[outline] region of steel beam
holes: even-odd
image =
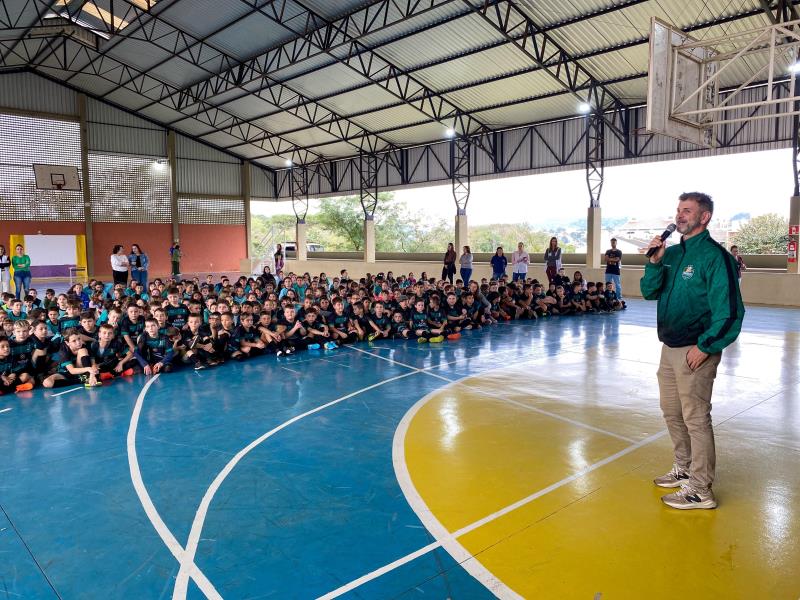
[[[360,191],[360,201],[364,214],[365,220],[373,220],[375,211],[378,203],[378,172],[382,160],[375,154],[362,153],[357,161],[359,173]]]
[[[273,75],[286,68],[339,48],[351,40],[360,38],[436,8],[453,2],[455,0],[378,0],[336,19],[329,21],[293,0],[274,0],[269,2],[249,0],[241,0],[248,7],[294,32],[297,37],[245,61],[239,62],[226,70],[186,87],[185,91],[199,97],[212,97],[249,83],[262,80],[266,73]]]
[[[625,105],[613,92],[599,81],[572,56],[558,44],[550,34],[537,24],[511,0],[504,0],[497,2],[489,0],[461,0],[470,8],[538,66],[543,69],[566,90],[574,94],[576,98],[589,104],[593,109],[603,113],[609,127],[624,144],[626,132],[616,121],[625,117]]]
[[[605,120],[602,113],[595,111],[586,116],[586,153],[585,164],[587,185],[590,197],[590,207],[595,208],[600,207],[600,200],[604,178],[605,154],[604,150],[605,146],[604,134],[605,130]]]
[[[373,152],[393,147],[389,141],[373,134],[360,125],[315,101],[297,90],[276,80],[270,73],[260,73],[260,77],[270,85],[254,92],[246,89],[240,79],[235,80],[235,87],[250,95],[254,95],[305,122],[324,131],[336,140],[347,142],[357,150]],[[175,27],[151,11],[140,9],[134,0],[120,0],[128,5],[131,12],[127,17],[138,23],[147,17],[146,22],[133,30],[132,39],[148,42],[167,53],[168,58],[149,68],[150,72],[166,61],[177,57],[214,77],[220,70],[228,72],[240,64],[238,59],[205,39],[196,37]],[[210,101],[210,96],[193,86],[186,90],[177,92],[174,98],[164,97],[159,101],[170,100],[179,112],[183,112],[204,99],[211,107],[219,107],[216,103]],[[132,77],[120,82],[121,87],[131,83]],[[116,34],[126,37],[127,27]],[[264,135],[254,131],[257,139],[263,139]],[[178,123],[181,119],[176,119],[167,125]],[[105,97],[115,90],[111,90],[100,97]]]
[[[293,209],[298,223],[305,223],[309,205],[309,176],[307,168],[301,165],[293,166],[289,169],[290,182],[290,190]]]
[[[96,76],[117,86],[126,89],[146,98],[152,98],[163,95],[164,90],[168,91],[167,96],[168,100],[173,99],[177,88],[149,73],[144,72],[106,56],[101,56],[95,61],[94,51],[66,38],[62,46],[63,53],[55,48],[47,57],[53,63],[33,65],[34,69],[57,68],[63,72],[79,72]],[[284,157],[298,163],[304,163],[323,158],[317,153],[300,147],[292,141],[270,132],[264,128],[239,117],[221,108],[199,100],[197,111],[185,117],[195,119],[205,125],[223,132],[245,143],[251,143],[263,149],[271,155]],[[74,67],[76,63],[80,64],[85,57],[87,65],[78,70]],[[169,108],[177,111],[178,107],[174,104],[164,104]],[[52,47],[55,41],[46,38],[45,43]],[[257,137],[262,138],[254,142],[250,140]]]
[[[457,210],[457,215],[465,215],[470,195],[472,163],[471,157],[472,151],[472,139],[466,136],[455,136],[450,143],[450,170],[453,195]]]
[[[486,125],[403,69],[383,57],[360,41],[358,37],[342,29],[339,34],[344,42],[343,47],[335,53],[324,41],[317,38],[310,40],[311,44],[354,71],[427,116],[453,129],[460,135],[470,135],[490,131]],[[303,35],[302,22],[282,21],[271,11],[261,9],[261,14],[299,35]],[[328,22],[325,18],[306,8],[304,14],[315,23]]]

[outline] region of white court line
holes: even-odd
[[[0,409],[0,414],[8,412],[14,409],[12,408],[6,408],[1,410]]]
[[[489,372],[484,371],[467,376],[455,381],[434,373],[427,372],[426,370],[458,361],[450,361],[450,363],[442,363],[438,365],[420,369],[424,374],[447,381],[504,402],[518,406],[543,415],[566,422],[578,427],[593,431],[631,443],[636,443],[634,439],[563,416],[540,408],[525,404],[485,390],[464,383],[465,380]],[[357,348],[351,349],[406,368],[415,369],[415,367]],[[506,365],[488,370],[491,371],[500,370],[504,368],[512,368],[520,364],[538,360],[537,356],[529,359],[515,365]],[[493,356],[499,355],[501,353],[494,353]]]
[[[444,549],[471,574],[495,594],[502,598],[519,598],[518,594],[497,580],[480,562],[458,543],[457,539],[479,528],[624,456],[663,437],[668,431],[663,430],[629,446],[618,452],[530,495],[460,529],[453,533],[449,533],[433,514],[421,498],[413,484],[405,462],[404,449],[406,432],[414,416],[433,396],[450,386],[445,386],[432,392],[415,404],[404,417],[395,434],[393,445],[393,461],[400,486],[413,510],[437,541],[366,574],[320,597],[320,600],[329,600],[347,593],[440,547]],[[458,385],[462,380],[456,380],[450,385]],[[496,582],[500,584],[501,588],[492,587]],[[461,379],[466,379],[475,375],[470,375]]]
[[[49,397],[56,397],[71,393],[82,389],[86,389],[82,386],[78,387],[76,387],[68,390],[57,393],[52,394],[51,393]]]
[[[363,388],[289,419],[254,440],[233,457],[216,477],[205,493],[197,510],[192,525],[185,551],[179,559],[181,565],[176,580],[173,595],[173,600],[182,600],[186,598],[188,587],[188,581],[190,577],[196,580],[196,574],[203,574],[194,563],[195,557],[205,519],[211,503],[217,491],[224,481],[242,459],[254,449],[275,434],[296,422],[325,409],[338,404],[350,398],[391,382],[417,374],[421,370],[415,369],[407,373],[393,377]]]
[[[153,503],[144,484],[139,466],[136,448],[136,437],[139,419],[146,394],[152,384],[160,377],[158,373],[145,383],[137,398],[133,411],[127,438],[127,448],[129,467],[133,486],[148,518],[159,536],[176,559],[183,565],[185,551],[164,522]],[[192,577],[206,597],[213,600],[222,600],[221,596],[211,583],[197,567],[192,564]]]

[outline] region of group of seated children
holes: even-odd
[[[288,274],[282,281],[267,273],[257,278],[241,278],[233,285],[226,276],[216,283],[210,275],[201,283],[197,278],[180,282],[155,280],[146,289],[140,284],[120,285],[112,288],[93,280],[86,289],[78,283],[66,294],[56,295],[50,288],[41,301],[34,292],[22,301],[3,293],[0,309],[0,394],[30,390],[37,384],[49,388],[80,384],[93,388],[112,378],[164,373],[184,365],[200,370],[231,360],[239,361],[266,354],[290,355],[299,350],[336,349],[339,345],[390,338],[435,343],[458,339],[462,331],[479,329],[499,321],[618,310],[624,307],[611,284],[556,280],[547,289],[536,280],[516,283],[503,280],[449,284],[445,281],[376,275],[353,282],[343,270],[341,278]]]

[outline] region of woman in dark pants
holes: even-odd
[[[451,284],[453,283],[456,270],[455,264],[457,256],[454,247],[453,243],[448,243],[447,251],[444,257],[444,266],[442,272],[442,279],[448,279]]]
[[[127,256],[122,245],[115,245],[112,250],[112,254],[110,258],[112,270],[113,280],[114,284],[128,284],[128,272],[130,264]]]
[[[561,249],[558,245],[558,241],[556,237],[552,237],[549,242],[549,246],[544,255],[544,260],[546,268],[546,273],[549,283],[553,283],[561,266]]]

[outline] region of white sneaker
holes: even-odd
[[[664,475],[656,478],[652,481],[657,485],[666,488],[675,488],[679,487],[684,483],[688,482],[690,476],[686,470],[680,468],[677,464],[673,464],[671,471]]]
[[[712,491],[700,492],[688,484],[683,484],[680,490],[662,497],[662,502],[668,506],[673,508],[685,510],[690,509],[713,509],[718,506]]]

